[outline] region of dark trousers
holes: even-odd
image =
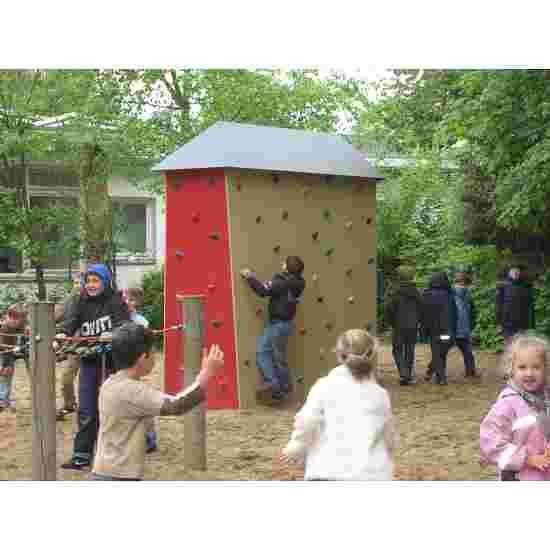
[[[99,389],[102,382],[102,361],[101,356],[93,361],[88,361],[82,360],[79,377],[78,400],[79,404],[78,415],[78,429],[74,438],[74,446],[73,457],[92,460],[95,446],[97,440],[99,425],[98,402]],[[109,376],[113,371],[110,354],[107,354],[105,362],[106,367],[105,372],[105,377]]]
[[[401,380],[410,381],[414,361],[415,351],[415,347],[417,336],[417,332],[415,328],[414,330],[409,330],[397,332],[394,331],[392,339],[392,352],[394,360],[399,372]]]
[[[445,341],[440,340],[438,336],[436,336],[431,338],[430,342],[432,355],[432,361],[431,361],[433,377],[437,383],[447,383],[447,354],[454,344],[453,340]]]
[[[463,356],[465,367],[466,375],[473,375],[475,372],[475,359],[473,353],[471,338],[469,337],[461,338],[463,337],[457,337],[454,342],[461,351]]]

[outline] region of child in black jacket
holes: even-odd
[[[260,282],[250,269],[244,269],[240,272],[255,293],[262,297],[270,296],[269,309],[269,316],[263,336],[257,340],[257,366],[262,374],[264,384],[257,392],[258,400],[270,403],[276,403],[284,401],[287,397],[290,389],[290,381],[287,355],[289,338],[294,330],[294,320],[298,304],[305,288],[305,282],[302,276],[304,265],[303,261],[297,256],[288,256],[283,266],[283,272],[273,274],[272,279],[264,283]]]
[[[389,300],[385,310],[385,318],[392,327],[392,352],[400,377],[400,385],[407,385],[411,383],[412,373],[415,355],[415,347],[418,329],[421,320],[422,308],[421,296],[414,282],[414,270],[403,266],[398,269],[399,288]]]
[[[93,264],[88,267],[85,278],[85,291],[74,305],[68,311],[63,323],[63,333],[56,335],[60,339],[67,335],[72,336],[78,331],[81,337],[90,337],[101,336],[110,339],[113,329],[130,320],[129,311],[120,294],[114,291],[111,285],[111,275],[105,264]],[[62,465],[63,468],[81,470],[91,465],[99,427],[98,402],[99,389],[101,384],[102,364],[102,355],[81,356],[81,365],[79,378],[78,413],[78,430],[75,434],[73,456],[70,461]],[[105,362],[107,376],[113,372],[111,353],[105,353]]]

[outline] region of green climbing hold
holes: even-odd
[[[326,257],[330,257],[334,253],[335,249],[334,247],[330,247],[325,250],[324,254]]]
[[[333,215],[331,210],[329,209],[325,209],[323,212],[323,217],[325,220],[326,221],[330,223],[333,219]]]

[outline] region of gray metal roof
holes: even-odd
[[[167,171],[212,168],[234,168],[297,173],[360,177],[365,178],[382,179],[374,167],[366,160],[364,155],[338,135],[299,130],[223,122],[218,122],[175,151],[152,169],[156,171]]]

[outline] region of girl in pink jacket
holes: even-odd
[[[527,333],[520,333],[513,338],[505,353],[504,364],[510,382],[501,392],[497,400],[480,426],[481,464],[496,464],[501,480],[542,481],[550,481],[550,388],[547,384],[547,378],[550,365],[550,342],[545,338]]]

